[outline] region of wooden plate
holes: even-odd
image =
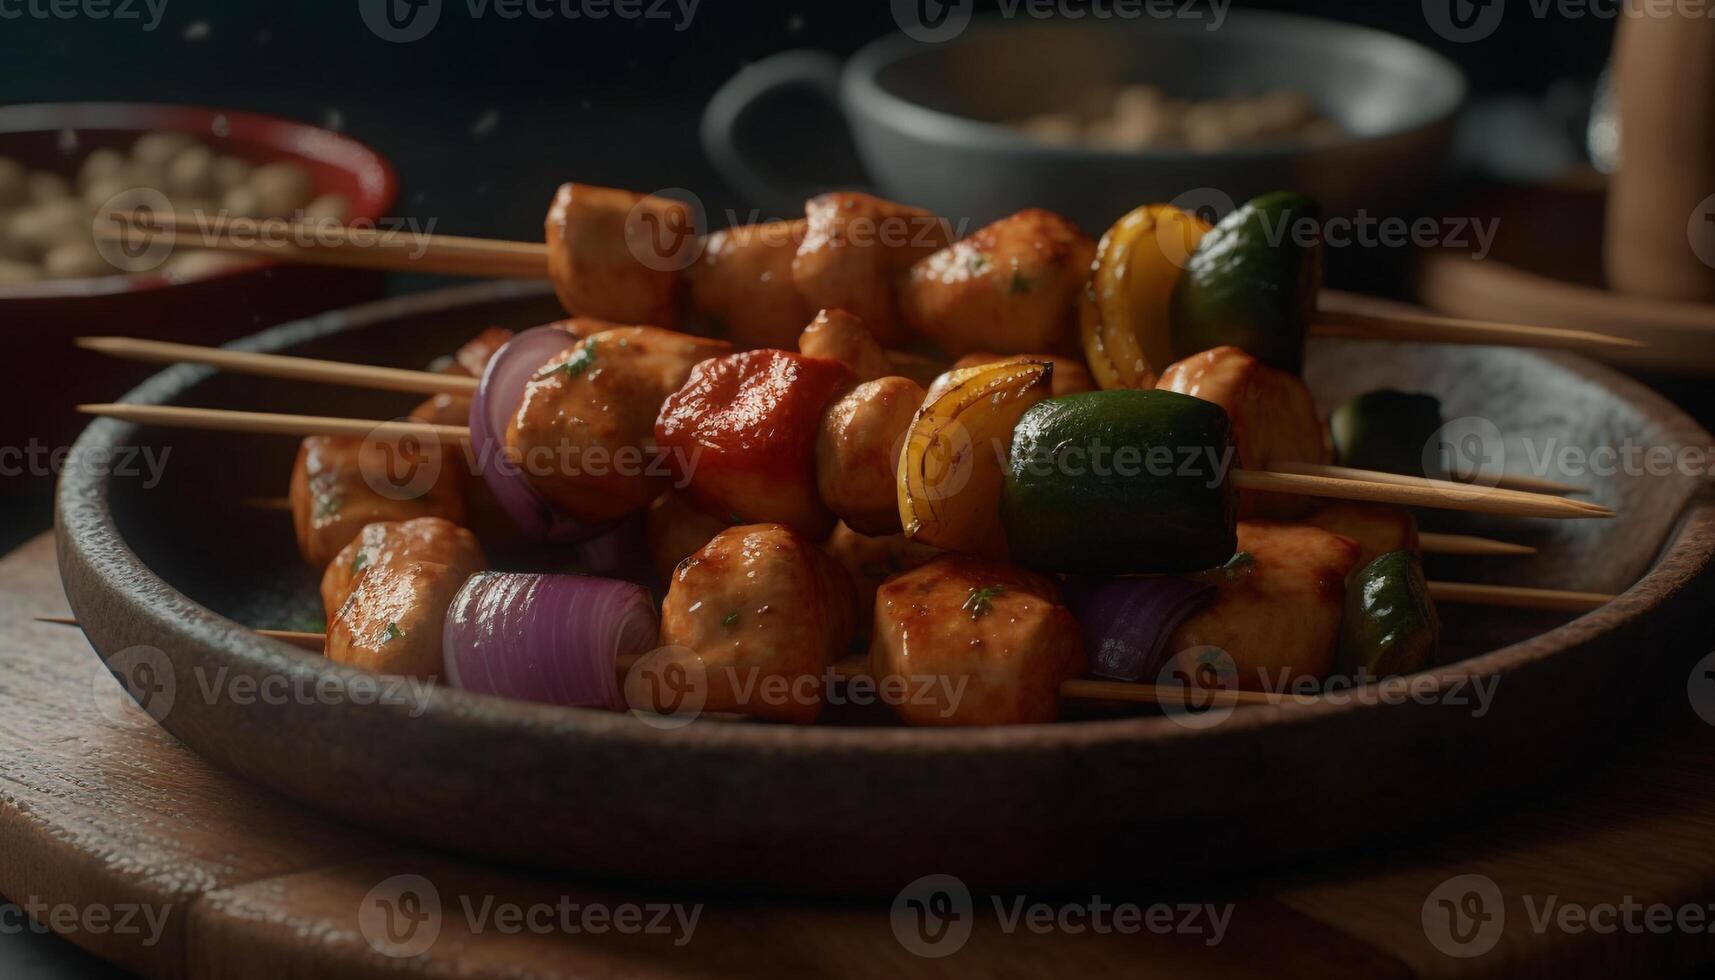
[[[314,612],[313,573],[297,560],[286,515],[244,509],[241,498],[280,495],[293,457],[291,439],[155,430],[99,420],[78,440],[58,493],[59,558],[68,598],[95,647],[175,736],[227,769],[381,833],[531,866],[746,889],[891,894],[919,875],[943,871],[991,888],[1129,883],[1415,838],[1562,777],[1589,751],[1623,738],[1636,715],[1686,691],[1687,669],[1713,642],[1715,510],[1705,475],[1591,476],[1596,498],[1621,510],[1615,522],[1458,524],[1463,529],[1536,541],[1545,551],[1534,560],[1437,562],[1436,577],[1626,591],[1606,608],[1568,623],[1510,612],[1445,609],[1451,651],[1472,658],[1412,679],[1419,696],[1245,708],[1199,731],[1167,716],[1092,717],[1049,726],[930,730],[850,725],[807,728],[711,722],[666,731],[631,716],[554,708],[436,689],[424,701],[375,699],[371,677],[249,632]],[[1708,447],[1709,436],[1643,387],[1576,358],[1516,351],[1342,342],[1312,348],[1310,382],[1326,403],[1384,384],[1437,392],[1451,415],[1485,415],[1505,434],[1591,448],[1628,439],[1654,447]],[[265,332],[245,346],[407,366],[420,365],[491,322],[524,327],[558,313],[540,285],[485,284],[357,308]],[[173,368],[129,394],[129,401],[392,417],[410,405],[393,397]],[[157,486],[103,464],[131,446],[170,453]],[[1479,709],[1467,675],[1495,685]]]

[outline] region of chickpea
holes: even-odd
[[[314,222],[330,220],[343,223],[349,211],[349,201],[343,194],[329,193],[318,196],[303,208],[303,216],[306,221]]]
[[[84,160],[77,173],[77,183],[80,188],[85,188],[99,181],[113,179],[122,179],[130,167],[130,161],[118,150],[103,147],[96,149]]]
[[[175,279],[199,278],[241,266],[254,265],[254,260],[238,255],[213,251],[194,250],[175,254],[168,259],[160,271]]]
[[[242,185],[227,190],[221,200],[220,208],[232,217],[262,218],[267,216],[263,210],[261,198],[252,186]]]
[[[234,188],[248,184],[255,167],[247,161],[230,155],[221,155],[214,160],[212,169],[215,181],[221,191],[229,191]]]
[[[170,161],[166,167],[167,191],[170,195],[203,198],[213,197],[220,190],[214,171],[214,154],[207,146],[195,145],[183,150]]]
[[[301,165],[291,162],[275,162],[258,167],[252,175],[250,185],[255,191],[265,214],[271,216],[286,216],[309,203],[315,195],[314,182],[309,172]]]
[[[70,180],[59,174],[47,171],[34,171],[26,177],[27,196],[31,202],[40,203],[72,196]]]
[[[18,240],[12,232],[12,225],[10,221],[0,220],[0,261],[15,262],[27,262],[33,260],[37,254],[37,250]]]
[[[179,153],[195,144],[194,138],[187,134],[175,132],[151,132],[138,138],[132,149],[132,158],[134,162],[158,169],[163,168]]]
[[[129,188],[148,188],[165,193],[168,188],[164,166],[141,163],[133,163],[127,167],[123,179]]]
[[[58,279],[95,277],[114,274],[116,270],[104,259],[92,243],[83,241],[68,241],[54,247],[43,257],[43,270],[48,278]]]
[[[11,260],[0,260],[0,285],[15,285],[36,282],[43,278],[40,268],[31,263]]]
[[[90,209],[101,209],[111,200],[126,191],[132,189],[132,184],[122,176],[99,179],[85,186],[82,195],[83,204]]]
[[[82,202],[71,197],[32,205],[16,211],[11,220],[11,234],[17,241],[39,252],[44,252],[63,242],[85,239],[91,235],[92,220]]]
[[[7,157],[0,157],[0,208],[13,206],[25,200],[27,193],[25,168],[15,160]]]

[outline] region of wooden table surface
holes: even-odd
[[[893,907],[674,893],[653,885],[599,886],[466,862],[330,821],[205,763],[130,705],[76,630],[32,620],[66,613],[48,534],[0,560],[0,892],[79,946],[150,978],[452,976],[572,977],[931,976],[1045,975],[1394,977],[1674,975],[1715,959],[1715,732],[1677,695],[1660,728],[1592,763],[1586,777],[1554,795],[1414,847],[1381,853],[1354,848],[1348,858],[1261,882],[1216,884],[1205,894],[1173,894],[1140,883],[1135,895],[975,896],[968,912],[921,920],[906,894]],[[1008,922],[1021,901],[1075,928],[1095,899],[1111,905],[1210,904],[1222,922],[1218,942],[1209,912],[1159,911],[1155,932],[1102,912],[1103,932]],[[1519,764],[1557,749],[1552,745],[1519,745]],[[660,912],[660,930],[618,930],[605,922],[647,924]],[[924,923],[951,926],[933,943],[918,928]],[[696,915],[694,929],[671,925]]]

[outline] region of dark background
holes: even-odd
[[[804,46],[845,53],[897,28],[887,1],[702,0],[688,30],[676,31],[672,22],[600,20],[470,18],[466,0],[444,0],[440,23],[424,40],[399,45],[377,38],[361,21],[356,0],[169,0],[161,27],[147,34],[133,22],[0,19],[0,101],[117,100],[204,103],[262,111],[334,126],[372,145],[396,162],[404,180],[403,213],[438,217],[440,230],[521,238],[539,237],[541,213],[554,186],[566,179],[633,187],[690,186],[714,207],[741,206],[716,179],[698,149],[695,121],[709,94],[744,64],[780,50]],[[1328,0],[1258,3],[1239,1],[1235,6],[1286,9],[1381,27],[1440,49],[1464,67],[1480,92],[1544,93],[1559,78],[1593,78],[1607,56],[1614,21],[1606,18],[1505,17],[1497,33],[1478,44],[1449,44],[1429,30],[1419,0]],[[978,12],[998,9],[998,2],[977,0]],[[491,111],[492,126],[472,132]]]
[[[675,31],[669,21],[470,18],[466,0],[444,0],[440,23],[425,40],[389,44],[363,25],[356,0],[168,0],[160,27],[147,33],[135,22],[29,16],[28,0],[0,0],[0,11],[25,15],[0,19],[0,103],[106,100],[192,103],[273,113],[336,128],[368,143],[395,162],[404,183],[397,214],[436,221],[437,231],[537,240],[551,189],[567,178],[624,187],[694,187],[712,209],[746,207],[715,176],[698,147],[696,122],[709,93],[746,63],[787,48],[812,47],[846,54],[896,27],[886,0],[811,3],[701,0],[688,30]],[[1511,93],[1535,100],[1589,83],[1608,56],[1613,19],[1508,16],[1494,35],[1479,44],[1450,44],[1429,30],[1419,0],[1317,0],[1297,3],[1234,3],[1323,16],[1380,27],[1435,47],[1466,68],[1480,97]],[[112,975],[112,971],[54,939],[26,934],[0,937],[0,977]],[[0,550],[48,526],[46,507],[6,507]],[[393,291],[421,288],[433,280],[399,276]],[[6,323],[5,330],[29,330],[29,323]],[[979,12],[999,6],[978,0]]]

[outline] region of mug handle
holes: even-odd
[[[849,136],[849,128],[839,100],[841,61],[826,52],[801,49],[778,53],[744,67],[715,92],[702,114],[700,132],[702,147],[719,174],[751,204],[773,214],[790,217],[801,215],[805,199],[834,186],[849,187],[870,182],[864,177],[816,175],[787,187],[776,183],[752,162],[758,154],[740,135],[749,117],[773,96],[792,90],[806,90],[824,109],[837,130]],[[800,167],[805,157],[795,157]]]

